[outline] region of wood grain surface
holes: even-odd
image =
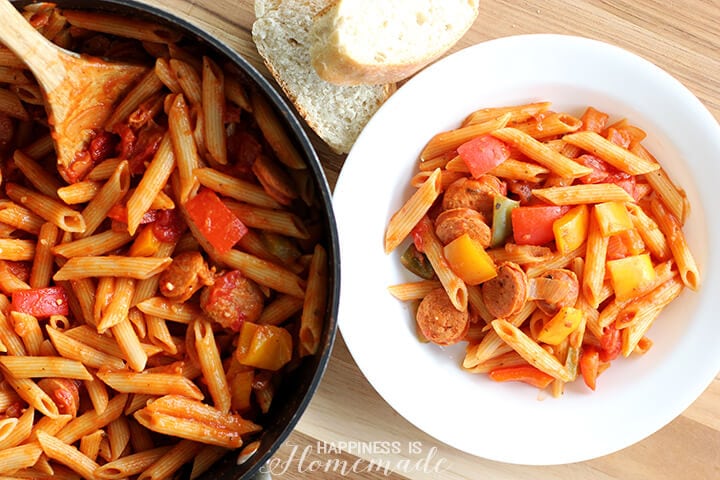
[[[678,418],[643,441],[616,453],[587,462],[561,466],[531,467],[503,464],[471,456],[440,443],[408,423],[380,398],[358,369],[339,334],[330,364],[320,387],[296,429],[272,460],[274,479],[335,479],[340,478],[377,479],[557,479],[609,480],[616,479],[678,479],[707,480],[720,478],[720,381],[716,378],[702,396]],[[481,0],[481,13],[472,28],[451,51],[494,38],[525,33],[559,33],[585,36],[615,44],[651,61],[677,78],[701,100],[716,118],[720,120],[720,2],[716,0],[575,0]],[[249,34],[254,20],[253,2],[249,0],[145,0],[175,13],[208,30],[242,54],[268,77]],[[325,168],[329,182],[333,187],[345,157],[333,154],[310,132]]]

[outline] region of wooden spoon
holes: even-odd
[[[57,155],[59,170],[66,180],[72,181],[73,174],[69,169],[78,154],[85,149],[95,130],[103,128],[106,120],[122,96],[149,68],[140,66],[112,63],[96,58],[76,54],[58,47],[33,28],[8,0],[0,0],[0,16],[2,23],[0,30],[0,41],[24,61],[35,76],[45,96],[46,108]]]

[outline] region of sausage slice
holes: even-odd
[[[491,234],[490,227],[485,223],[484,218],[479,212],[468,208],[456,208],[444,211],[436,218],[435,227],[436,234],[443,244],[448,244],[453,240],[466,233],[472,238],[477,241],[486,249],[490,244]]]
[[[507,318],[518,312],[523,306],[527,300],[528,296],[528,283],[527,276],[520,266],[512,262],[504,262],[498,268],[498,275],[482,284],[481,289],[483,300],[488,311],[496,318]]]
[[[418,308],[416,319],[418,327],[425,338],[436,344],[445,346],[454,344],[464,339],[469,328],[468,311],[459,311],[453,305],[449,297],[443,288],[438,288],[433,290],[423,298]]]

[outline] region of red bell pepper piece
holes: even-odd
[[[247,232],[247,228],[220,199],[214,191],[205,188],[200,190],[198,194],[186,202],[185,206],[190,220],[213,247],[221,254],[227,253]]]
[[[69,311],[67,291],[61,286],[51,286],[53,287],[37,288],[22,290],[17,290],[12,294],[11,309],[18,312],[32,315],[38,318],[45,318],[54,315],[68,315]]]
[[[553,377],[531,365],[522,365],[518,366],[514,366],[497,368],[489,372],[489,376],[492,380],[500,382],[509,381],[520,381],[542,389],[546,387],[553,381]]]
[[[490,135],[483,135],[472,139],[464,143],[457,148],[457,152],[468,168],[472,177],[477,178],[488,172],[508,159],[510,155],[510,150],[506,144],[500,140]]]
[[[586,346],[583,350],[580,360],[580,371],[584,381],[587,386],[594,391],[596,387],[596,381],[599,371],[599,365],[600,361],[599,356],[599,352],[595,346]]]
[[[542,245],[554,240],[553,222],[569,211],[570,207],[566,206],[536,205],[534,206],[521,206],[512,210],[511,217],[514,239],[516,244],[535,245]]]

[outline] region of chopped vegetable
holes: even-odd
[[[599,373],[599,352],[595,346],[585,346],[580,358],[580,371],[585,383],[590,389],[595,390],[597,377]]]
[[[247,228],[229,209],[212,190],[202,189],[198,194],[186,202],[185,206],[190,220],[214,248],[221,254],[228,252],[247,232]]]
[[[615,201],[596,204],[594,209],[595,215],[597,221],[602,235],[607,237],[633,228],[632,220],[623,202],[618,202]]]
[[[235,357],[240,364],[272,371],[276,371],[289,362],[292,356],[292,335],[284,328],[271,325],[260,325],[246,321],[242,325],[238,341]]]
[[[558,345],[579,326],[583,316],[582,310],[571,307],[564,306],[549,320],[545,323],[538,336],[538,341],[544,343],[551,345]]]
[[[479,242],[470,237],[466,232],[446,245],[443,250],[445,257],[453,271],[464,281],[470,285],[476,285],[497,276],[497,270],[494,262]]]
[[[414,244],[410,244],[401,257],[400,260],[402,264],[406,269],[422,278],[430,280],[436,276],[433,268],[426,256],[422,253],[418,251]]]
[[[585,205],[580,205],[573,208],[560,218],[553,222],[553,231],[557,248],[560,253],[564,254],[573,251],[584,243],[587,237],[589,222],[589,208]]]
[[[240,412],[248,410],[251,406],[252,384],[254,380],[255,370],[247,366],[247,370],[237,372],[228,379],[231,397],[231,410]]]
[[[600,343],[601,349],[599,353],[599,359],[603,362],[608,362],[614,360],[621,353],[622,347],[622,338],[621,331],[616,328],[613,324],[611,324],[604,328],[603,333],[600,339]]]
[[[129,254],[131,256],[149,257],[154,255],[159,250],[161,243],[159,239],[155,235],[153,231],[153,225],[147,225],[142,228],[130,247]]]
[[[32,315],[38,318],[46,318],[52,315],[68,315],[69,311],[67,291],[61,286],[54,286],[50,287],[19,290],[12,292],[11,309],[18,312]]]
[[[500,382],[511,381],[520,381],[529,384],[538,388],[546,388],[555,378],[531,365],[521,365],[519,366],[514,366],[497,368],[489,372],[489,376],[492,380]]]
[[[488,172],[508,159],[510,155],[510,151],[508,147],[504,142],[490,135],[482,135],[464,143],[457,148],[457,152],[466,165],[472,177],[477,178]]]
[[[496,247],[504,244],[512,233],[512,224],[511,215],[512,211],[520,205],[518,201],[510,199],[502,195],[494,195],[493,206],[493,214],[491,234],[491,247]]]
[[[536,206],[521,206],[513,209],[511,213],[512,226],[515,243],[519,244],[542,245],[554,240],[553,223],[568,211],[570,207],[562,206],[538,205]]]
[[[649,254],[646,253],[608,261],[607,260],[606,265],[610,275],[610,280],[614,290],[616,299],[621,302],[632,298],[653,283],[657,277]]]

